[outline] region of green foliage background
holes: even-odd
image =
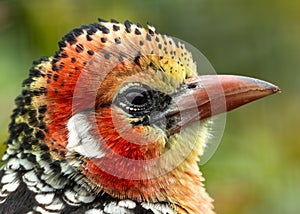
[[[227,125],[222,142],[212,159],[201,168],[205,175],[207,189],[215,200],[216,213],[229,214],[271,213],[275,214],[290,213],[300,213],[300,169],[299,165],[300,155],[300,116],[299,112],[300,102],[300,58],[300,2],[295,0],[191,0],[154,0],[150,1],[142,0],[107,1],[99,0],[55,0],[51,1],[29,0],[1,0],[0,5],[0,139],[3,143],[7,136],[7,129],[14,99],[20,92],[22,80],[26,78],[32,61],[44,55],[51,56],[58,48],[57,43],[63,35],[73,28],[85,24],[96,22],[98,16],[107,19],[114,18],[120,21],[128,20],[145,24],[147,20],[151,21],[159,30],[189,42],[202,51],[219,73],[226,73],[252,76],[272,82],[280,86],[284,93],[264,99],[241,108],[227,115]]]

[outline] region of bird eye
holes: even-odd
[[[161,111],[166,108],[168,104],[172,101],[170,96],[159,91],[155,90],[144,84],[136,82],[132,82],[124,85],[120,90],[115,98],[113,102],[125,111],[133,116],[137,116],[148,115],[153,111]]]
[[[143,90],[137,89],[131,89],[125,94],[125,98],[128,102],[129,103],[136,107],[143,106],[148,103],[147,102],[149,97],[149,92]]]
[[[149,87],[143,84],[137,83],[130,83],[126,85],[119,91],[119,92],[115,99],[115,103],[121,107],[122,109],[131,114],[149,113],[151,111],[155,104],[155,100],[153,98],[155,91],[153,90]]]

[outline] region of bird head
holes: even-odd
[[[96,194],[103,192],[118,198],[127,198],[141,202],[164,202],[173,204],[180,213],[210,213],[212,200],[205,191],[202,183],[203,179],[198,167],[199,158],[203,153],[210,135],[210,118],[215,115],[229,111],[257,99],[274,93],[279,90],[276,86],[260,80],[240,76],[222,75],[198,75],[196,64],[191,54],[182,42],[176,42],[169,36],[159,34],[153,26],[149,24],[147,29],[127,21],[123,25],[115,21],[109,22],[100,21],[99,23],[75,29],[66,35],[59,44],[60,50],[51,58],[41,60],[32,70],[29,79],[24,82],[26,91],[43,91],[45,92],[32,97],[30,108],[37,110],[39,117],[46,125],[37,132],[36,136],[47,150],[48,157],[54,162],[69,166],[67,171],[60,170],[62,174],[74,180],[83,187]],[[42,145],[32,145],[32,149],[41,151]]]

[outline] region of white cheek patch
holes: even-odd
[[[82,113],[78,113],[78,114],[72,116],[69,120],[67,124],[68,132],[69,130],[68,137],[68,143],[66,148],[70,151],[74,151],[80,154],[85,157],[90,158],[100,158],[104,156],[104,152],[100,151],[100,147],[102,139],[98,139],[96,140],[91,134],[91,125],[87,120],[87,119],[86,115]]]

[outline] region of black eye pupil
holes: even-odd
[[[126,99],[133,105],[137,106],[144,105],[146,102],[147,104],[147,99],[146,92],[142,92],[133,91],[126,93]]]

